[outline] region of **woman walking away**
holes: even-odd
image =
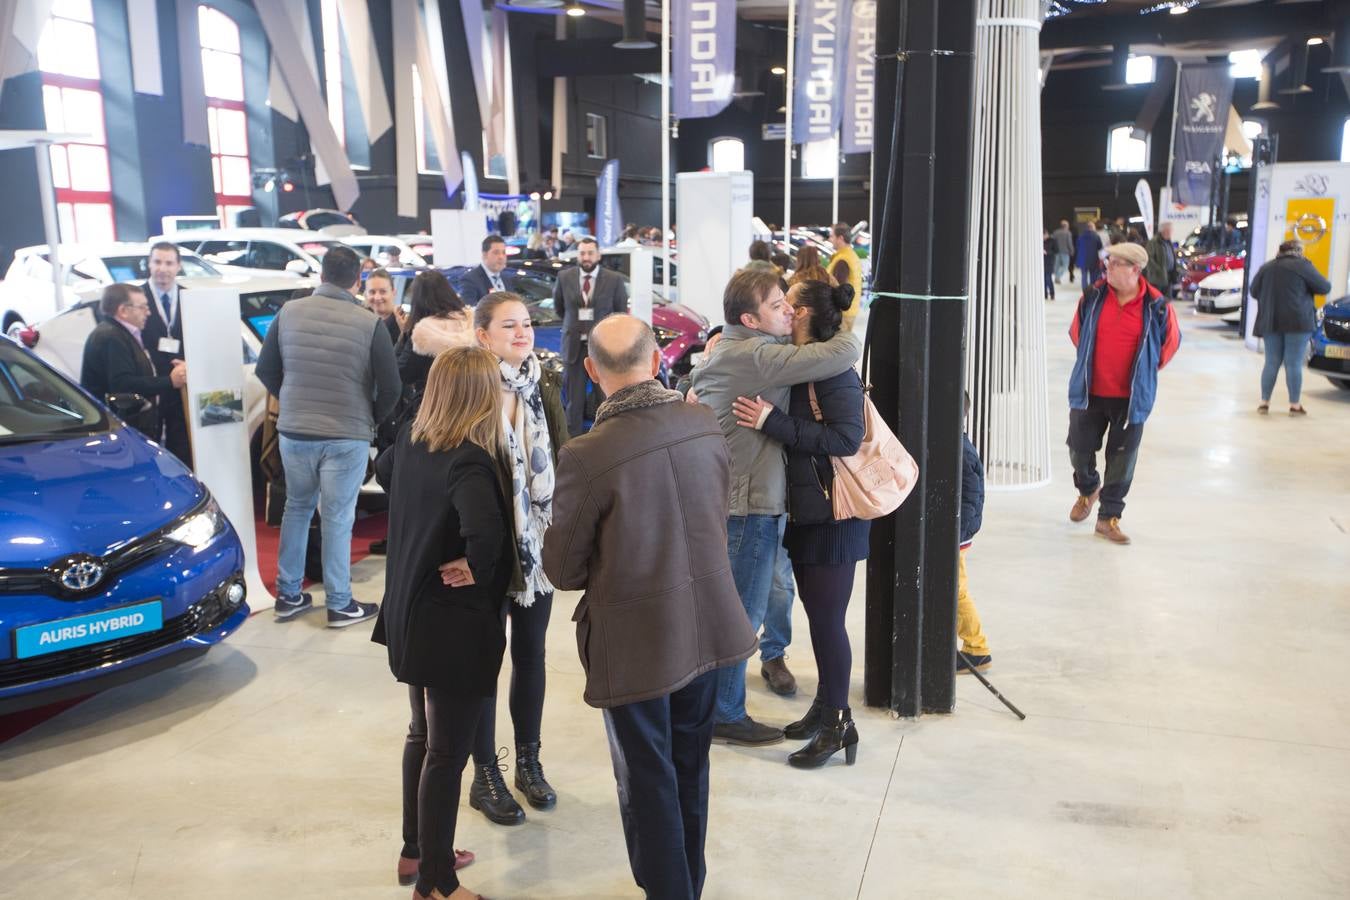
[[[404,844],[399,867],[401,884],[409,873],[405,860],[418,860],[413,900],[432,898],[467,900],[478,897],[458,883],[453,845],[462,775],[472,746],[484,699],[494,692],[505,649],[504,608],[512,569],[512,534],[499,457],[504,441],[496,359],[479,348],[457,348],[440,355],[430,367],[423,404],[414,420],[404,426],[393,449],[381,456],[376,469],[389,494],[390,520],[385,599],[371,640],[386,645],[390,667],[397,680],[410,686],[412,721],[403,757]]]
[[[545,688],[545,640],[553,599],[553,588],[540,565],[543,535],[551,521],[556,452],[568,435],[558,375],[543,372],[534,352],[534,335],[528,309],[516,293],[492,292],[479,301],[474,311],[477,341],[495,357],[513,494],[510,500],[516,571],[510,597],[512,675],[509,702],[516,747],[515,786],[533,808],[544,810],[554,807],[557,795],[544,776],[540,760],[541,730]],[[475,772],[469,804],[496,824],[515,825],[525,821],[524,811],[505,784],[495,750],[496,692],[483,703],[474,749]]]
[[[1301,241],[1291,240],[1281,244],[1276,258],[1264,264],[1251,280],[1250,293],[1259,301],[1253,333],[1264,340],[1265,364],[1261,378],[1261,401],[1257,412],[1267,414],[1280,366],[1284,367],[1289,399],[1289,414],[1296,416],[1307,415],[1300,398],[1306,347],[1316,326],[1315,295],[1329,293],[1332,285],[1303,254]]]
[[[801,768],[817,768],[843,748],[848,765],[855,761],[858,738],[848,701],[852,654],[844,622],[858,562],[868,556],[870,522],[855,517],[836,522],[831,498],[835,479],[831,457],[849,457],[858,451],[865,433],[863,387],[855,370],[850,369],[827,380],[793,387],[788,411],[777,410],[760,399],[738,398],[733,408],[741,426],[759,429],[787,447],[788,511],[790,516],[783,542],[791,560],[801,600],[807,614],[819,678],[816,697],[804,718],[783,730],[787,738],[810,741],[807,745],[789,756],[789,764]],[[793,307],[793,341],[797,346],[830,340],[842,327],[844,311],[853,303],[852,285],[833,286],[814,281],[793,286],[786,297]]]
[[[473,329],[470,312],[443,274],[435,269],[418,273],[410,287],[410,310],[395,348],[401,378],[410,395],[411,410],[409,417],[414,414],[433,361],[440,352],[455,347],[469,347],[474,345]]]
[[[819,253],[815,247],[810,245],[806,245],[798,249],[797,266],[793,275],[788,284],[793,285],[807,281],[818,281],[834,286],[837,282],[820,261]]]

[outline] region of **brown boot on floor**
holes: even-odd
[[[1119,545],[1129,545],[1132,541],[1119,527],[1119,518],[1099,518],[1095,528],[1095,534]]]
[[[1081,495],[1075,502],[1070,512],[1069,517],[1071,521],[1077,523],[1085,521],[1091,513],[1100,495],[1101,489],[1099,488],[1089,495]]]
[[[773,692],[781,696],[791,696],[796,694],[797,686],[795,678],[786,666],[785,657],[779,657],[762,664],[761,674]]]

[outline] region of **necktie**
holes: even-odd
[[[167,329],[171,330],[174,320],[174,311],[171,293],[166,292],[161,295],[161,299],[166,319],[165,325]]]
[[[591,275],[586,274],[583,279],[582,292],[584,305],[589,305],[591,289]]]
[[[499,274],[492,274],[492,283],[495,291],[504,291],[504,285]]]

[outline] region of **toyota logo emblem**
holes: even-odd
[[[83,560],[72,563],[61,572],[60,577],[61,584],[66,588],[72,591],[82,591],[90,589],[99,583],[104,574],[104,568],[100,563],[90,560]]]

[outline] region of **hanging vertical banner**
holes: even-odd
[[[845,44],[848,33],[852,0],[799,0],[798,10],[792,139],[794,144],[830,139],[839,128],[842,116],[842,92],[840,88],[844,71]]]
[[[875,88],[876,0],[854,0],[851,11],[844,65],[844,94],[841,132],[841,153],[870,153],[873,148],[873,135]]]
[[[597,215],[596,238],[602,247],[608,247],[617,243],[620,238],[623,226],[619,200],[619,162],[616,158],[606,162],[601,174],[597,179]]]
[[[673,0],[673,59],[672,63],[673,115],[678,119],[708,117],[716,115],[728,106],[733,95],[736,21],[734,0]]]
[[[1173,172],[1173,184],[1176,201],[1188,205],[1207,206],[1211,200],[1213,163],[1222,153],[1227,122],[1227,113],[1232,101],[1233,81],[1228,64],[1217,65],[1183,66],[1178,79]]]
[[[1140,179],[1137,183],[1135,189],[1135,197],[1143,219],[1147,235],[1150,241],[1153,237],[1155,228],[1155,212],[1151,189],[1147,179]]]
[[[467,151],[461,151],[460,156],[464,182],[464,201],[463,210],[477,210],[480,204],[479,187],[476,167],[471,154]]]
[[[183,144],[209,146],[209,139],[202,58],[200,53],[179,53],[179,88],[183,121]],[[180,47],[200,47],[200,39],[198,27],[198,4],[193,0],[178,0],[175,6],[178,43]]]
[[[134,90],[138,93],[163,96],[163,88],[157,8],[154,0],[127,0],[128,30],[130,41]]]

